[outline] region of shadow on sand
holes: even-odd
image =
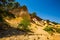
[[[3,29],[0,28],[1,29],[0,32],[0,38],[13,36],[14,35],[20,35],[27,34],[27,32],[25,31],[20,30],[20,29],[15,28],[8,26],[10,27],[6,26],[4,27],[2,26]]]

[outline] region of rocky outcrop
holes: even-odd
[[[16,16],[19,17],[28,17],[26,18],[30,19],[30,16],[26,7],[27,6],[23,6],[15,9],[13,9],[9,11],[10,12]]]

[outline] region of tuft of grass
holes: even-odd
[[[53,27],[50,27],[48,26],[43,29],[44,30],[50,33],[55,32],[53,29]]]
[[[47,32],[51,33],[55,32],[60,33],[60,28],[55,28],[47,26],[47,28],[46,26],[43,30],[47,31]]]
[[[60,28],[55,28],[56,32],[59,33],[60,33]]]

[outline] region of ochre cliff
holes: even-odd
[[[19,35],[13,35],[13,36],[9,36],[4,38],[0,38],[0,40],[60,40],[60,33],[59,32],[60,32],[60,30],[56,31],[55,29],[60,28],[60,24],[55,24],[53,22],[50,21],[44,20],[38,17],[38,16],[32,16],[32,14],[29,14],[28,10],[27,9],[25,6],[24,7],[20,7],[12,10],[9,10],[10,13],[12,13],[13,15],[15,15],[15,18],[9,18],[9,17],[5,17],[3,18],[5,20],[5,22],[7,22],[8,25],[10,25],[12,27],[17,29],[17,27],[23,19],[25,16],[27,19],[30,20],[30,24],[32,25],[28,26],[30,31],[32,31],[32,33],[31,32],[28,32],[27,34],[25,32],[18,31],[14,29],[14,30],[13,29],[9,29],[10,30],[4,31],[4,32],[0,33],[0,36],[2,36],[2,33],[3,33],[3,35],[10,34],[11,35],[15,33],[15,34],[19,34]],[[45,29],[47,26],[53,28],[51,30],[49,28],[47,28],[48,30]],[[6,34],[4,34],[4,32],[6,32]],[[13,33],[11,34],[11,33]]]

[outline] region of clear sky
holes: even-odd
[[[51,21],[54,21],[60,23],[60,0],[15,0],[20,3],[21,7],[22,5],[26,5],[28,9],[28,10],[30,13],[35,12],[38,14],[36,15],[43,19],[47,19]]]

